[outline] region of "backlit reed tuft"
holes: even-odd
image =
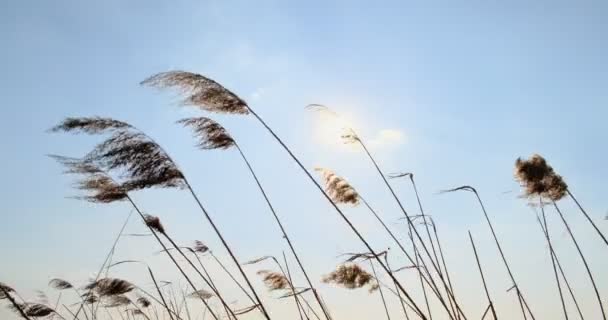
[[[125,280],[114,278],[103,278],[89,284],[85,288],[85,289],[94,291],[96,293],[100,296],[106,296],[119,295],[124,294],[133,290],[135,286],[129,282]]]
[[[329,169],[321,168],[316,168],[314,169],[322,174],[325,186],[325,191],[335,203],[349,204],[353,205],[357,205],[360,199],[359,195],[353,187],[343,178],[337,175]]]
[[[288,279],[284,275],[280,273],[267,270],[261,270],[256,273],[261,276],[263,281],[266,286],[270,291],[291,289],[291,285]]]
[[[561,176],[555,173],[554,169],[549,165],[543,157],[537,154],[533,154],[529,159],[525,160],[518,158],[515,164],[515,176],[525,189],[525,195],[529,197],[538,196],[556,201],[561,199],[566,195],[568,187]]]
[[[211,149],[227,149],[235,145],[235,141],[230,135],[225,128],[215,121],[205,117],[194,117],[181,120],[177,122],[185,127],[190,127],[193,131],[193,135],[197,140],[197,147],[208,150]]]
[[[165,234],[165,230],[159,218],[159,217],[146,214],[145,216],[144,214],[144,221],[147,226],[153,229],[153,230],[162,234]]]
[[[334,271],[323,277],[322,281],[325,283],[333,283],[348,289],[355,289],[369,286],[369,291],[372,292],[378,289],[378,284],[374,277],[369,273],[356,264],[342,264]]]
[[[183,71],[170,71],[156,74],[141,82],[142,85],[159,88],[175,88],[185,95],[181,102],[184,105],[193,105],[207,111],[213,112],[233,114],[248,114],[249,110],[246,102],[235,94],[218,83],[202,75]]]
[[[48,131],[55,132],[70,132],[77,133],[98,134],[110,132],[116,130],[127,129],[132,127],[128,123],[109,118],[93,117],[69,117]]]
[[[70,289],[73,288],[73,285],[67,281],[62,279],[56,278],[49,281],[49,286],[55,289],[60,290]]]
[[[136,299],[137,304],[144,308],[146,308],[150,306],[151,304],[150,300],[144,297],[138,297],[137,301]]]

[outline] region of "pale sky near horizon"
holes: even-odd
[[[346,177],[406,238],[398,208],[363,153],[334,143],[329,125],[303,108],[310,103],[323,103],[351,120],[386,172],[414,171],[426,211],[437,220],[457,293],[471,319],[479,319],[486,305],[466,231],[473,231],[499,312],[507,319],[520,319],[508,279],[477,204],[471,194],[438,195],[438,190],[473,184],[483,196],[516,275],[539,320],[562,318],[546,244],[513,176],[514,159],[537,152],[545,156],[566,181],[604,232],[608,234],[606,180],[608,99],[608,1],[305,1],[69,1],[1,0],[0,5],[0,141],[3,151],[0,163],[5,169],[0,194],[0,280],[17,288],[24,297],[35,298],[37,289],[46,290],[53,304],[57,294],[46,287],[49,279],[61,276],[81,285],[99,266],[130,209],[126,204],[94,205],[70,199],[72,178],[61,175],[61,168],[45,154],[83,155],[96,139],[45,132],[65,116],[107,116],[131,122],[158,140],[176,159],[243,261],[268,254],[279,256],[286,249],[264,203],[235,151],[198,151],[188,131],[173,124],[181,117],[195,113],[176,107],[176,95],[138,86],[140,81],[155,73],[176,69],[206,74],[240,95],[273,127],[309,168],[327,167]],[[316,280],[338,264],[340,254],[363,249],[330,207],[267,132],[252,117],[210,115],[228,128],[250,159]],[[225,254],[186,192],[153,190],[135,194],[145,211],[156,214],[181,244],[203,239],[224,259]],[[548,212],[555,242],[588,319],[600,319],[597,303],[581,263],[554,211]],[[384,317],[378,296],[318,284],[337,319],[363,320]],[[603,295],[608,295],[607,249],[568,199],[562,204],[581,242]],[[163,279],[180,280],[150,238],[124,237],[114,259],[146,260]],[[380,251],[393,245],[363,208],[345,209]],[[114,269],[114,276],[129,278],[145,287],[151,285],[141,265],[127,265]],[[291,304],[263,293],[276,317],[296,318]],[[410,213],[418,211],[411,187],[404,181],[392,181]],[[418,301],[422,298],[415,275],[400,275]],[[134,216],[126,229],[129,234],[145,231]],[[395,320],[400,316],[397,300],[389,300]],[[395,249],[391,250],[395,266],[405,263]],[[257,267],[248,269],[261,291],[265,291],[255,273]],[[0,319],[14,317],[1,303]],[[577,318],[573,305],[569,303],[570,316]],[[225,289],[241,299],[230,284]]]

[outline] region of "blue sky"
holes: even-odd
[[[545,243],[512,175],[514,159],[537,152],[545,155],[607,233],[606,221],[601,221],[608,208],[604,179],[608,176],[606,140],[608,64],[608,4],[604,1],[463,1],[386,2],[352,1],[66,1],[5,1],[0,2],[0,97],[0,140],[4,151],[0,233],[1,279],[30,294],[56,275],[81,282],[97,268],[130,209],[124,205],[98,206],[71,200],[70,180],[45,154],[81,155],[95,142],[91,138],[47,134],[45,130],[67,116],[103,115],[129,121],[159,140],[178,161],[243,260],[266,254],[280,255],[283,244],[257,191],[236,152],[196,151],[189,133],[172,122],[193,112],[176,107],[176,96],[141,87],[137,83],[154,73],[178,68],[208,75],[244,97],[293,148],[308,167],[326,166],[347,177],[389,220],[396,221],[400,214],[364,155],[330,142],[326,125],[303,108],[310,103],[324,103],[351,119],[386,171],[414,171],[427,209],[438,222],[464,304],[471,314],[481,314],[483,297],[465,234],[470,228],[476,236],[502,313],[509,316],[516,311],[513,298],[503,291],[510,286],[474,200],[467,194],[436,195],[439,190],[464,184],[474,185],[485,199],[516,272],[540,314],[553,318],[560,315]],[[318,278],[339,262],[335,255],[362,248],[296,167],[253,118],[240,116],[213,116],[230,130],[252,161],[314,275]],[[204,240],[223,253],[189,197],[181,192],[152,190],[135,195],[145,209],[160,216],[179,241]],[[320,285],[337,316],[365,320],[382,311],[377,299]],[[568,200],[563,205],[585,247],[604,293],[608,291],[605,250]],[[588,282],[564,232],[551,211],[557,242],[590,316],[597,315]],[[148,239],[125,238],[116,254],[123,259],[136,257],[154,263],[165,278],[175,277],[170,265],[152,253],[159,248]],[[390,245],[363,209],[348,209],[379,249]],[[417,211],[410,186],[399,181],[394,184],[411,212]],[[136,265],[118,270],[116,275],[147,281]],[[135,218],[128,226],[131,233],[144,230]],[[277,303],[276,314],[294,311]],[[416,278],[404,275],[406,283]]]

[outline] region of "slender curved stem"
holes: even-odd
[[[549,248],[549,252],[551,257],[552,267],[554,272],[555,278],[560,300],[564,315],[565,320],[569,320],[567,309],[564,298],[559,276],[556,265],[555,258],[553,254],[554,249],[551,240],[550,235],[548,231],[548,224],[542,200],[542,197],[539,197],[539,204],[541,209],[542,219],[542,223],[537,215],[538,222],[545,226],[542,228],[548,232],[544,232],[545,237],[547,241]]]
[[[608,246],[608,240],[605,236],[600,230],[598,226],[594,223],[590,216],[586,212],[578,201],[570,191],[568,188],[567,191],[568,195],[572,198],[580,210],[584,215],[588,221],[593,227],[598,234],[602,239],[607,246]]]
[[[10,301],[13,306],[19,313],[24,319],[29,320],[31,319],[29,318],[21,307],[9,293],[1,284],[0,286],[0,291],[2,291],[3,295]]]
[[[174,320],[172,313],[172,312],[167,304],[167,303],[160,289],[153,273],[151,269],[148,266],[148,269],[150,276],[159,295],[162,301],[162,305],[164,306],[168,313],[171,320]]]
[[[585,257],[570,227],[563,214],[555,202],[553,200],[553,204],[560,217],[566,228],[569,235],[572,240],[583,263],[586,270],[595,292],[602,315],[603,319],[605,320],[607,319],[602,300],[598,289],[592,273]]]
[[[494,305],[490,295],[482,268],[477,251],[471,232],[470,231],[468,232],[470,241],[473,249],[476,261],[480,274],[485,293],[489,303],[489,307],[488,307],[491,311],[494,318],[494,320],[498,320]],[[486,312],[487,314],[487,309]]]
[[[275,220],[280,229],[282,234],[300,269],[313,293],[314,296],[324,314],[326,320],[330,320],[331,317],[321,301],[316,289],[313,284],[301,261],[301,260],[294,247],[292,241],[288,235],[277,213],[269,199],[266,192],[247,158],[238,144],[235,141],[235,145],[239,153],[246,165],[257,185]]]
[[[391,319],[390,315],[386,301],[382,288],[382,286],[378,285],[378,289],[383,305],[387,318],[387,320],[389,320]],[[377,280],[375,281],[379,281],[378,278],[374,265],[372,260],[369,260],[370,265],[375,279]]]

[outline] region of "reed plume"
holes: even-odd
[[[515,176],[525,189],[525,195],[529,197],[541,197],[557,201],[563,198],[566,194],[568,187],[561,176],[557,174],[541,155],[535,154],[526,160],[518,158],[515,164]]]
[[[195,240],[193,248],[194,251],[198,253],[205,253],[210,250],[209,249],[204,243],[198,240]]]
[[[148,308],[152,304],[150,300],[144,297],[138,297],[138,299],[136,301],[140,306],[144,308]]]
[[[70,283],[69,282],[62,279],[56,278],[51,280],[50,279],[49,286],[50,286],[55,289],[60,290],[62,290],[74,288],[74,286]]]
[[[131,304],[131,300],[127,297],[121,294],[117,295],[114,295],[109,297],[105,299],[104,303],[104,307],[109,308],[113,308],[127,305]]]
[[[375,278],[369,273],[356,264],[343,264],[335,268],[337,269],[323,277],[322,281],[325,283],[332,283],[348,289],[356,289],[368,286],[368,290],[370,293],[378,289],[378,284]]]
[[[127,293],[131,291],[135,288],[133,284],[126,280],[114,278],[102,278],[89,284],[85,286],[85,289],[93,291],[102,297],[107,296],[119,295]]]
[[[36,303],[26,303],[24,309],[26,315],[31,317],[38,318],[46,317],[52,314],[56,314],[56,311],[50,307],[44,304]]]
[[[165,230],[159,218],[160,217],[150,215],[145,213],[144,217],[144,221],[147,226],[151,228],[155,231],[162,234],[165,234]]]
[[[331,198],[334,202],[338,203],[355,205],[359,204],[359,195],[357,192],[347,181],[330,170],[325,168],[315,168],[315,172],[316,171],[320,172],[323,178],[325,185],[325,191]]]
[[[181,103],[185,105],[195,105],[206,111],[222,113],[237,114],[249,114],[247,103],[235,94],[213,80],[202,75],[183,71],[169,71],[154,75],[141,82],[142,85],[159,88],[176,88],[185,96]]]
[[[261,276],[265,285],[270,291],[281,290],[288,290],[292,288],[291,284],[285,275],[278,272],[274,272],[269,270],[261,270],[256,273]]]
[[[206,300],[211,298],[215,295],[205,290],[201,290],[203,289],[196,291],[189,294],[188,297],[193,298],[199,298],[204,299]]]

